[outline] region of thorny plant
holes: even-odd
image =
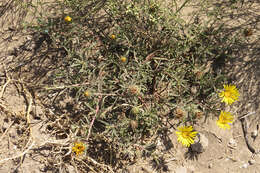
[[[42,71],[42,82],[32,82],[37,76],[30,75],[22,79],[30,86],[32,91],[41,95],[42,103],[55,114],[46,115],[49,119],[49,128],[61,132],[66,135],[56,134],[57,138],[65,138],[73,133],[76,141],[81,141],[85,143],[85,155],[95,158],[97,162],[112,166],[116,170],[124,167],[122,160],[134,161],[143,155],[138,155],[139,151],[144,152],[146,146],[153,145],[156,134],[163,129],[185,123],[195,124],[197,119],[217,112],[217,88],[221,88],[225,79],[218,67],[222,61],[232,56],[231,47],[237,41],[236,37],[224,35],[223,25],[214,24],[216,18],[213,14],[206,22],[198,20],[188,24],[183,20],[180,12],[190,2],[186,0],[182,5],[174,1],[168,4],[169,8],[157,1],[139,0],[126,1],[122,0],[93,0],[89,1],[71,0],[65,0],[52,3],[29,4],[36,9],[38,5],[47,11],[35,11],[36,23],[25,23],[26,28],[35,34],[38,39],[35,49],[36,53],[34,58],[18,68],[21,72],[27,67],[39,69],[37,58],[50,57],[48,70]],[[175,119],[175,124],[169,124],[168,119]],[[82,165],[78,169],[91,169]],[[89,163],[87,159],[83,159],[81,163]],[[51,50],[59,53],[52,55]],[[98,172],[100,168],[92,168]]]

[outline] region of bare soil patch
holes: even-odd
[[[17,10],[14,4],[9,2],[0,3],[0,21],[1,25],[0,34],[0,136],[0,172],[77,172],[70,157],[71,136],[63,136],[62,131],[58,137],[51,132],[47,119],[52,117],[51,109],[46,108],[42,102],[37,98],[41,95],[32,95],[26,81],[37,85],[41,80],[51,77],[51,71],[59,66],[59,58],[64,57],[64,51],[59,49],[55,50],[50,50],[38,49],[37,45],[44,44],[48,44],[48,38],[44,35],[33,35],[20,28],[19,18],[26,16],[26,12]],[[237,85],[241,94],[240,101],[232,106],[232,111],[236,116],[236,120],[230,131],[219,129],[216,125],[216,118],[201,119],[197,126],[195,126],[196,130],[208,140],[208,144],[204,149],[202,153],[191,153],[185,148],[178,143],[174,131],[169,132],[157,140],[157,152],[164,157],[153,159],[149,156],[147,160],[139,160],[131,165],[126,165],[122,172],[138,173],[157,172],[171,172],[182,173],[188,172],[205,173],[210,172],[219,173],[226,172],[235,173],[240,172],[246,173],[259,172],[260,168],[260,161],[259,154],[252,154],[246,144],[241,122],[238,117],[252,112],[256,112],[246,118],[249,144],[258,152],[260,144],[259,137],[252,138],[251,133],[256,130],[259,123],[260,109],[260,15],[260,5],[258,1],[252,2],[245,2],[242,7],[237,6],[235,10],[229,11],[223,15],[223,20],[226,20],[226,27],[227,33],[240,32],[243,36],[243,31],[247,29],[252,29],[252,36],[246,36],[247,44],[237,45],[237,50],[232,50],[237,57],[228,61],[228,63],[220,69],[226,71],[232,83]],[[212,5],[223,7],[229,4],[221,3],[217,3]],[[27,64],[24,68],[19,68],[19,62]],[[48,56],[42,56],[51,52]],[[11,6],[8,9],[5,5]],[[58,164],[63,162],[63,166]],[[158,159],[160,162],[153,161]],[[64,154],[57,154],[60,152]]]

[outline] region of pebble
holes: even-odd
[[[247,162],[251,165],[252,165],[256,163],[256,161],[252,159]]]
[[[26,40],[32,40],[32,36],[26,36]]]
[[[231,138],[228,144],[229,146],[233,147],[237,147],[237,142],[232,138]]]
[[[12,40],[17,40],[21,37],[19,36],[14,36],[13,35]]]
[[[251,136],[254,140],[258,135],[258,134],[257,130],[254,130],[251,134]]]
[[[246,163],[241,166],[239,167],[242,168],[247,168],[249,165]]]

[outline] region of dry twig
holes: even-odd
[[[32,135],[32,130],[30,124],[30,119],[29,115],[31,108],[32,103],[32,99],[30,99],[30,100],[27,112],[27,121],[30,128],[30,140],[29,138],[27,145],[26,143],[26,147],[30,142],[32,139],[32,142],[30,146],[23,152],[15,156],[8,158],[7,158],[0,160],[0,163],[2,163],[6,161],[11,160],[24,156],[28,151],[32,149],[32,148],[35,144],[34,137]]]
[[[0,163],[2,163],[6,161],[15,159],[23,156],[30,150],[31,150],[35,143],[35,141],[32,141],[32,144],[23,152],[13,157],[7,158],[0,160]],[[31,141],[31,138],[30,138],[27,144]]]
[[[10,128],[14,123],[14,120],[8,127],[5,131],[0,138],[0,141],[2,141],[2,140]]]
[[[88,156],[87,155],[87,159],[96,165],[100,166],[104,169],[106,170],[105,167],[108,169],[110,169],[108,170],[112,173],[114,173],[114,172],[110,166],[103,164],[98,163],[97,161],[92,158]]]
[[[245,118],[251,115],[255,114],[255,112],[250,112],[252,113],[249,113],[240,117],[239,118],[240,121],[242,126],[242,129],[245,141],[250,152],[253,152],[251,153],[256,154],[256,150],[251,146],[248,140],[248,135],[247,130],[248,126],[247,128],[247,122]]]
[[[96,107],[96,111],[95,115],[92,120],[90,126],[90,128],[88,130],[88,134],[86,140],[87,142],[90,136],[93,125],[96,118],[99,112],[100,107],[100,103],[102,99],[102,96],[99,96],[99,100]]]
[[[8,74],[7,73],[5,66],[4,67],[7,79],[7,81],[3,86],[0,94],[0,98],[2,98],[4,93],[5,89],[10,82],[11,80]]]

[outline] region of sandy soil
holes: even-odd
[[[256,151],[260,150],[260,140],[258,136],[254,141],[250,135],[256,128],[259,123],[260,111],[260,21],[260,3],[256,1],[247,3],[243,8],[239,7],[231,13],[224,14],[227,25],[228,31],[233,32],[246,28],[253,28],[253,35],[249,37],[246,45],[239,45],[236,58],[226,65],[224,69],[232,79],[232,83],[236,84],[241,94],[240,101],[229,109],[236,114],[236,119],[231,130],[225,130],[219,129],[216,125],[216,119],[208,119],[200,126],[194,126],[199,132],[203,141],[203,151],[200,153],[192,153],[178,143],[174,131],[168,134],[168,137],[160,137],[157,142],[158,150],[164,157],[164,164],[160,164],[158,171],[150,165],[151,160],[142,160],[132,165],[126,167],[125,172],[136,173],[150,173],[160,172],[159,170],[168,170],[168,172],[185,173],[185,172],[204,173],[221,173],[225,172],[230,173],[255,173],[260,172],[260,159],[259,154],[254,154],[248,150],[242,129],[241,122],[238,117],[254,111],[255,113],[245,118],[248,126],[248,139],[250,144]],[[24,31],[19,29],[18,24],[19,19],[15,13],[10,13],[16,9],[9,8],[9,11],[5,11],[3,7],[4,3],[0,5],[0,77],[0,173],[13,172],[77,172],[70,164],[64,165],[64,170],[50,169],[50,162],[46,156],[50,154],[47,148],[53,145],[63,145],[63,147],[68,147],[68,139],[57,141],[53,139],[46,133],[45,112],[41,104],[37,102],[30,104],[30,96],[17,81],[20,77],[16,74],[10,73],[11,64],[16,61],[20,50],[26,48],[24,56],[32,56],[33,37]],[[27,114],[29,104],[33,113]],[[21,11],[17,11],[18,16],[23,17]],[[28,123],[33,124],[28,127]],[[225,4],[218,3],[220,6]],[[22,155],[23,151],[27,154]],[[11,79],[9,82],[7,76]]]

